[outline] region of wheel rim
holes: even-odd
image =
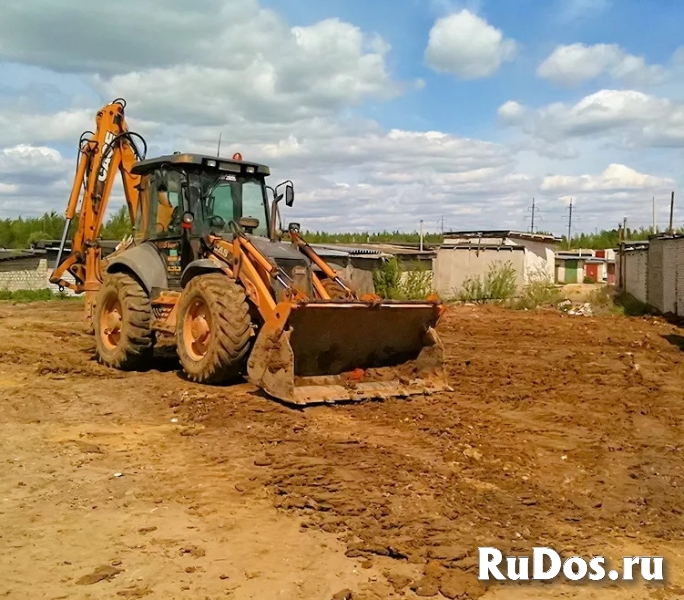
[[[183,337],[186,350],[192,359],[197,361],[202,359],[207,354],[211,338],[211,317],[208,305],[201,299],[196,299],[191,304],[186,313],[183,324]]]
[[[110,297],[103,306],[100,323],[100,336],[103,343],[110,350],[114,349],[120,344],[121,336],[123,317],[123,312],[121,303],[118,297]]]

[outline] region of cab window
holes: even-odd
[[[150,187],[149,236],[154,238],[167,237],[178,237],[181,233],[181,219],[182,215],[181,198],[181,178],[179,173],[173,172],[167,172],[164,176],[158,175],[153,181]]]
[[[217,216],[223,220],[225,230],[231,221],[237,222],[241,217],[251,217],[259,220],[259,225],[254,231],[255,236],[268,236],[268,210],[265,200],[263,182],[257,179],[245,179],[228,176],[217,180],[211,181],[205,193],[206,201],[204,208],[204,213],[207,223],[211,222],[212,217]]]

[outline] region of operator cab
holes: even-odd
[[[268,243],[268,238],[274,239],[275,220],[272,216],[268,200],[266,179],[271,170],[265,165],[244,161],[238,153],[231,159],[203,155],[179,153],[136,162],[131,173],[141,176],[139,201],[134,230],[134,238],[139,242],[149,242],[155,245],[166,262],[170,288],[179,287],[181,274],[185,266],[202,255],[202,241],[210,234],[221,237],[232,236],[232,228],[236,225],[249,235]],[[293,197],[292,185],[288,182],[285,192],[286,203],[291,206]]]
[[[269,237],[269,210],[265,179],[270,173],[268,166],[244,161],[237,155],[232,160],[196,154],[175,154],[141,161],[134,165],[132,173],[141,176],[139,209],[135,225],[136,237],[143,239],[173,238],[181,235],[184,221],[186,226],[191,224],[191,233],[197,237],[211,233],[220,234],[227,231],[231,221],[238,223],[242,220],[248,232],[258,236]]]

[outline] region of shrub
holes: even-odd
[[[514,304],[514,308],[521,309],[533,309],[542,306],[554,306],[561,301],[562,295],[557,286],[547,281],[536,279],[529,282],[523,289],[520,296]]]
[[[433,293],[432,280],[432,273],[430,269],[424,268],[407,271],[402,274],[400,285],[400,292],[402,299],[413,300],[421,300],[426,298]]]
[[[527,272],[527,282],[521,291],[520,295],[513,304],[513,308],[520,309],[532,309],[542,306],[554,306],[562,300],[562,295],[559,287],[550,281],[548,272],[540,267]]]
[[[595,313],[608,312],[635,315],[643,315],[646,311],[646,307],[636,301],[630,303],[628,299],[624,298],[617,298],[614,286],[610,285],[603,285],[595,289],[587,296],[587,301],[592,307]]]
[[[373,279],[376,293],[383,298],[391,299],[395,299],[400,285],[401,277],[398,260],[394,256],[389,259],[382,262],[382,266],[373,272]]]
[[[653,313],[651,309],[645,304],[636,299],[629,294],[624,293],[619,295],[615,295],[613,300],[614,302],[614,307],[613,312],[625,314],[631,316],[641,316]]]
[[[466,278],[463,283],[461,290],[457,297],[458,300],[468,302],[484,302],[492,300],[501,301],[509,300],[515,296],[517,289],[516,281],[517,277],[513,264],[509,261],[503,262],[498,261],[489,265],[487,273],[483,276]]]
[[[397,258],[393,256],[384,262],[381,267],[373,272],[373,278],[376,293],[383,298],[397,300],[419,300],[427,298],[432,292],[432,274],[429,268],[421,268],[403,271]]]

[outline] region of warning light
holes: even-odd
[[[242,155],[238,152],[233,155],[233,160],[238,161],[242,161]]]

